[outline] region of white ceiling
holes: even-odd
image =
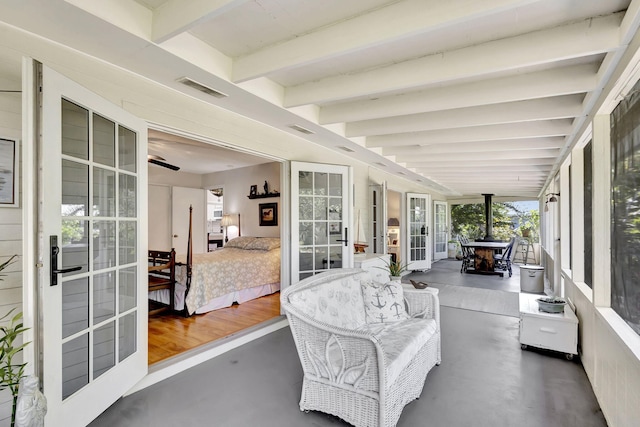
[[[180,91],[341,152],[344,146],[354,151],[348,154],[375,167],[406,177],[452,197],[475,196],[484,193],[535,199],[579,134],[638,26],[638,1],[625,0],[350,0],[123,0],[111,3],[77,0],[15,0],[0,3],[0,19],[121,66]],[[176,81],[184,75],[230,96],[220,99],[205,95]],[[290,129],[293,123],[315,132],[307,136]]]

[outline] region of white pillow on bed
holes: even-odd
[[[262,250],[266,251],[278,248],[280,247],[280,239],[276,238],[256,237],[255,239],[247,244],[244,249],[251,250]]]
[[[255,241],[255,237],[244,236],[240,236],[232,239],[227,242],[224,246],[225,248],[229,248],[246,249],[247,245],[249,245],[254,239]]]

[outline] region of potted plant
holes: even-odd
[[[376,267],[383,269],[388,270],[390,279],[398,281],[401,279],[401,274],[407,270],[408,264],[403,265],[400,261],[396,261],[392,259],[388,262],[385,262],[385,267]]]
[[[24,376],[24,370],[27,363],[14,363],[14,359],[23,349],[29,343],[23,343],[16,346],[16,341],[26,329],[23,327],[22,318],[22,313],[20,312],[12,316],[7,326],[0,326],[0,392],[8,388],[12,394],[12,402],[11,425],[13,427],[15,423],[19,386],[20,381]],[[16,257],[16,254],[8,260],[0,265],[0,271],[4,270]],[[0,318],[0,323],[10,317],[15,309],[13,309]]]
[[[451,258],[456,258],[456,256],[458,252],[458,241],[456,240],[449,240],[448,243],[448,257]]]

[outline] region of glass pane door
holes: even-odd
[[[352,261],[353,245],[350,234],[351,213],[348,208],[350,197],[348,190],[348,167],[292,162],[292,235],[298,237],[293,239],[292,254],[292,266],[294,282],[326,270],[350,266]]]
[[[43,205],[40,223],[45,242],[39,256],[45,262],[41,296],[43,311],[43,388],[48,402],[47,425],[86,425],[147,373],[146,325],[146,227],[140,225],[146,214],[146,126],[143,122],[49,69],[43,66],[42,149],[40,156],[43,180],[40,192]]]
[[[430,213],[429,209],[430,205],[430,195],[407,193],[407,209],[406,252],[408,259],[404,262],[408,263],[408,269],[413,270],[418,270],[429,269],[431,265],[431,246],[429,236]]]
[[[435,260],[447,258],[448,254],[447,248],[448,240],[447,213],[447,208],[448,206],[446,202],[434,201],[434,258]]]

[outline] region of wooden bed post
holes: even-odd
[[[184,299],[184,313],[185,317],[189,317],[189,314],[186,302],[186,298],[190,289],[192,273],[192,211],[193,209],[191,204],[189,210],[189,220],[188,237],[187,258],[186,262],[187,266],[186,289]]]

